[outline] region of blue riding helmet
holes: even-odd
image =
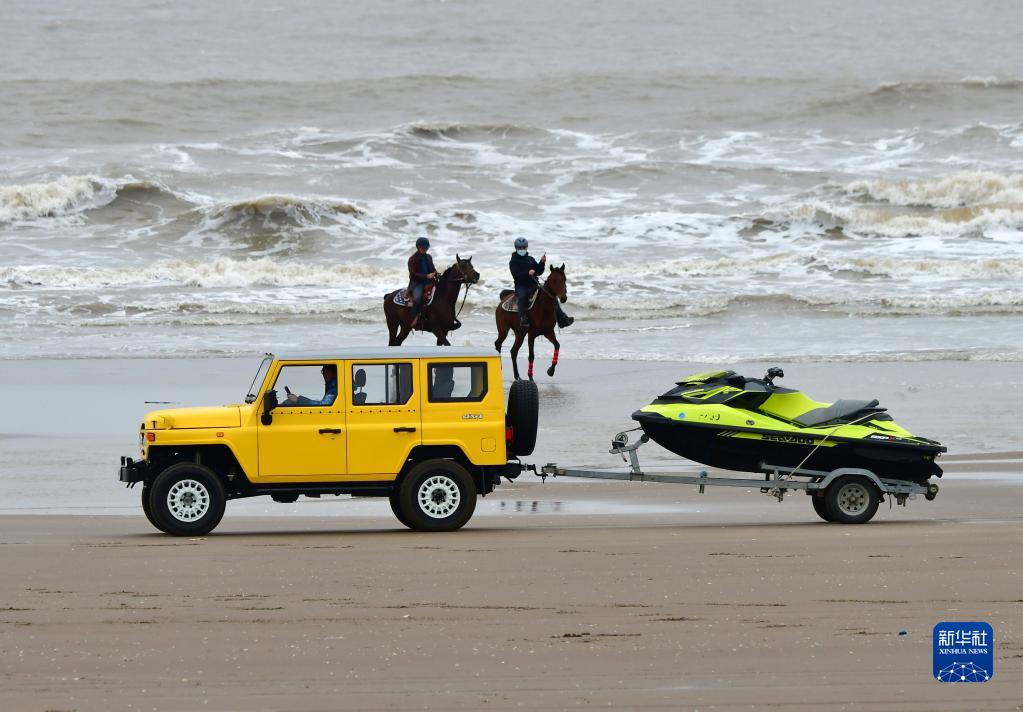
[[[525,237],[520,237],[515,240],[514,244],[515,250],[524,249],[528,249],[528,241]]]
[[[426,237],[421,237],[416,240],[416,248],[424,247],[429,248],[430,246],[430,242]]]

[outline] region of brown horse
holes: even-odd
[[[462,259],[456,253],[456,262],[443,273],[434,288],[433,303],[423,308],[415,330],[431,332],[437,337],[437,345],[450,345],[446,335],[460,326],[456,311],[456,304],[462,284],[466,284],[466,295],[470,286],[479,282],[479,275],[471,263],[472,257]],[[389,336],[389,346],[397,346],[402,344],[412,330],[413,308],[394,304],[394,297],[400,290],[396,290],[384,295],[384,310]]]
[[[560,267],[551,267],[549,275],[544,284],[538,286],[539,291],[533,304],[528,311],[530,324],[528,329],[522,329],[518,312],[507,312],[499,304],[495,312],[498,337],[494,343],[499,354],[510,328],[515,331],[515,340],[510,351],[515,379],[520,379],[517,367],[517,353],[527,333],[529,338],[528,379],[533,380],[534,352],[534,342],[537,336],[543,336],[554,345],[553,359],[546,373],[553,377],[558,362],[560,345],[553,332],[557,324],[555,308],[555,300],[559,300],[563,303],[567,301],[567,284],[565,276],[565,264]],[[501,303],[514,293],[513,290],[503,290],[501,294]]]

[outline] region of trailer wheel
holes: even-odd
[[[880,496],[876,487],[869,479],[859,476],[844,476],[838,478],[828,486],[824,496],[827,512],[835,523],[856,524],[868,522],[875,514],[879,506]]]
[[[432,459],[420,463],[411,469],[402,482],[398,494],[399,509],[411,528],[423,531],[453,531],[462,527],[471,517],[475,509],[477,494],[472,478],[463,466],[454,461],[442,459]]]
[[[827,522],[831,522],[833,521],[827,510],[826,498],[822,495],[812,495],[810,498],[812,503],[813,509],[820,518]]]

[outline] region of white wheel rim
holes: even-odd
[[[460,491],[455,481],[444,475],[435,475],[426,479],[418,490],[417,500],[422,511],[430,517],[439,519],[447,517],[454,513],[460,504]]]
[[[837,503],[839,508],[844,514],[852,516],[858,515],[865,511],[869,502],[869,493],[864,485],[857,483],[853,483],[843,486],[838,494]]]
[[[183,522],[193,522],[201,518],[210,510],[210,495],[208,489],[201,483],[192,479],[184,479],[175,483],[170,489],[167,496],[167,507],[172,516]]]

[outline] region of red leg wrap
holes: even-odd
[[[531,359],[528,363],[528,376],[531,377],[533,376],[533,369],[534,363]]]
[[[560,349],[555,349],[553,354],[552,365],[556,366],[558,363],[559,357],[559,353]]]

